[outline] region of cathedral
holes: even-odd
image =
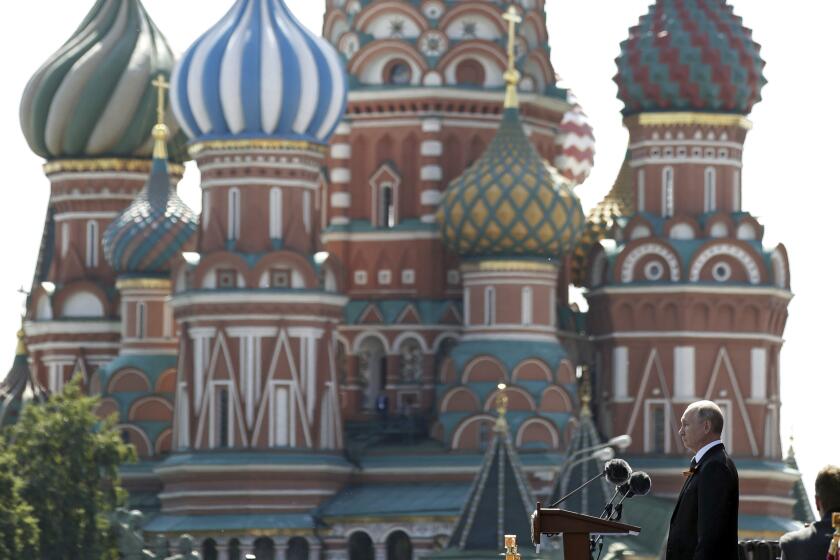
[[[742,151],[764,80],[759,46],[726,0],[656,0],[620,44],[615,80],[629,137],[625,160],[609,194],[587,213],[576,194],[593,166],[594,140],[586,115],[571,91],[558,86],[550,55],[544,0],[327,0],[321,37],[304,27],[282,0],[231,0],[229,11],[177,58],[139,0],[98,0],[67,42],[34,73],[21,98],[20,119],[24,139],[41,158],[51,187],[40,250],[14,365],[0,388],[0,423],[12,423],[23,405],[59,390],[76,374],[137,451],[139,461],[121,470],[131,507],[143,511],[148,540],[193,535],[206,559],[383,560],[497,555],[504,531],[529,544],[527,516],[538,500],[546,504],[602,468],[590,452],[607,449],[652,475],[653,492],[627,505],[627,519],[644,528],[638,537],[611,540],[607,557],[659,558],[688,460],[676,430],[683,411],[695,399],[715,400],[727,416],[723,439],[741,475],[740,537],[770,539],[813,519],[794,459],[784,457],[779,434],[779,358],[791,292],[787,250],[763,245],[763,225],[741,205]],[[175,192],[188,160],[200,169],[201,212],[194,212]],[[613,489],[596,484],[567,507],[597,515]],[[571,287],[584,289],[588,311],[569,300]]]

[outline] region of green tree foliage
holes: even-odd
[[[2,435],[0,435],[0,558],[38,558],[38,527],[35,519],[32,514],[32,507],[21,498],[21,490],[23,483],[16,471],[13,457]]]
[[[118,469],[121,464],[135,458],[134,448],[123,443],[113,417],[101,421],[94,412],[99,398],[84,396],[78,378],[66,385],[62,393],[53,395],[45,404],[25,407],[17,423],[12,429],[10,450],[23,484],[20,495],[30,505],[39,530],[40,558],[54,560],[97,560],[117,558],[114,535],[109,520],[115,508],[124,503],[126,492],[119,486]]]

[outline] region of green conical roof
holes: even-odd
[[[32,400],[41,402],[46,399],[47,395],[32,374],[28,364],[28,354],[24,339],[24,332],[22,328],[18,333],[18,342],[16,354],[11,368],[5,378],[0,384],[0,428],[15,422],[23,405]]]
[[[816,521],[801,475],[795,483],[792,491],[795,502],[793,509],[793,519],[805,523],[812,523]],[[788,466],[799,471],[793,447],[793,439],[791,436],[788,452],[784,462]]]

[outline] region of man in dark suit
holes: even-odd
[[[832,513],[840,511],[840,466],[826,466],[818,473],[815,484],[815,494],[817,509],[822,519],[800,530],[785,534],[780,540],[783,560],[825,560],[833,533],[831,523]]]
[[[685,447],[695,453],[689,471],[684,473],[686,478],[671,519],[666,551],[666,560],[738,560],[738,512],[739,490],[738,474],[721,441],[724,419],[720,408],[711,401],[699,401],[689,405],[682,417],[679,433]]]

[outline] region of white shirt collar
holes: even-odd
[[[695,463],[699,463],[703,456],[713,447],[723,442],[719,439],[718,439],[709,443],[703,447],[699,450],[697,452],[694,458]]]

